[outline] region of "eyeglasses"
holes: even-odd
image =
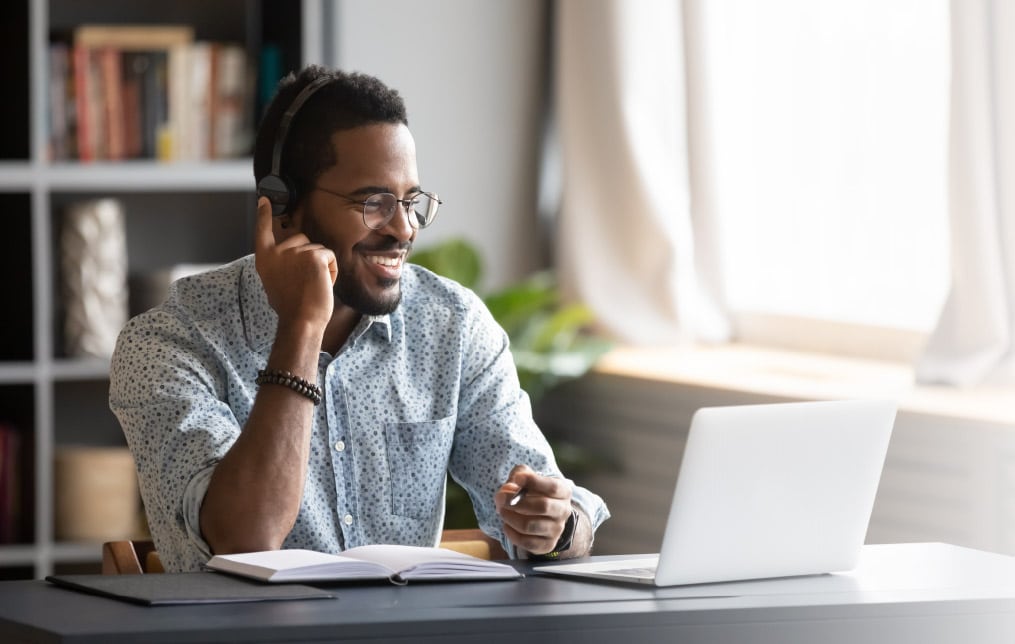
[[[418,192],[408,199],[399,199],[391,193],[379,193],[368,196],[365,200],[360,200],[317,186],[316,189],[347,200],[351,203],[362,205],[362,217],[364,225],[371,229],[376,230],[384,228],[391,220],[395,214],[398,204],[404,208],[410,225],[413,229],[422,229],[432,224],[436,217],[439,206],[442,202],[435,193],[425,192]]]

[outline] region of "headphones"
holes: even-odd
[[[334,79],[325,75],[316,79],[304,88],[296,97],[281,118],[273,147],[271,172],[260,180],[257,185],[256,192],[258,197],[264,196],[268,198],[271,204],[272,216],[280,216],[286,213],[290,203],[295,201],[295,192],[289,182],[281,176],[280,169],[281,155],[291,121],[302,105],[320,88]]]

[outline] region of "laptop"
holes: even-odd
[[[659,554],[537,566],[533,569],[542,573],[667,586],[831,573],[854,569],[865,537],[896,414],[895,402],[875,400],[842,400],[700,408],[693,416]]]

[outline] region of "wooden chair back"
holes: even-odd
[[[152,540],[122,540],[103,543],[102,551],[102,574],[130,574],[163,573],[164,569]],[[460,552],[484,559],[508,559],[507,555],[500,543],[489,537],[479,529],[444,530],[440,547]]]
[[[153,542],[149,540],[123,540],[104,543],[102,549],[102,566],[101,571],[103,575],[120,574],[162,573],[164,570]]]
[[[474,556],[481,559],[492,560],[504,560],[510,558],[498,540],[493,539],[477,528],[468,529],[444,530],[439,547],[460,552]]]

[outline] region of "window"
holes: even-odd
[[[933,327],[948,286],[947,160],[948,76],[948,2],[944,0],[721,0],[704,3],[709,82],[723,263],[728,300],[735,314],[753,312],[926,333]]]

